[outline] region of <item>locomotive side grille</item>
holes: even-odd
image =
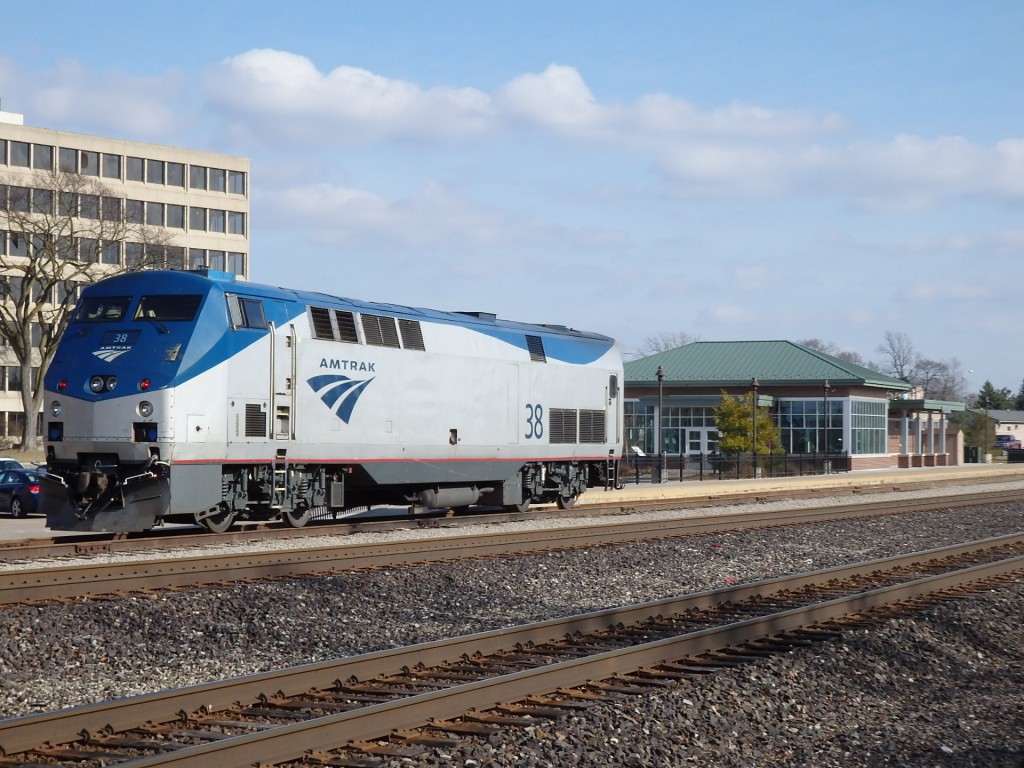
[[[526,335],[527,345],[531,361],[546,363],[546,355],[544,350],[543,337],[531,335]]]
[[[245,406],[245,437],[258,437],[267,435],[267,415],[260,404],[256,403],[247,403]]]
[[[403,348],[408,349],[425,350],[425,347],[419,321],[403,319],[399,319],[398,323],[402,341]]]
[[[571,444],[577,442],[577,412],[572,409],[562,409],[552,408],[549,412],[549,444]]]
[[[395,319],[391,317],[363,314],[361,318],[366,344],[371,345],[399,348],[400,344]]]
[[[335,338],[330,316],[330,312],[324,308],[310,306],[309,309],[315,338],[332,340]]]
[[[581,409],[579,413],[579,443],[605,443],[605,412],[601,410],[589,410]]]
[[[334,310],[333,313],[337,328],[338,337],[340,341],[348,343],[358,343],[358,339],[354,316],[353,312],[338,310]]]
[[[358,343],[358,340],[353,313],[341,310],[331,310],[321,307],[310,306],[309,311],[315,338],[339,341],[349,343]]]

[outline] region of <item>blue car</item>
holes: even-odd
[[[27,469],[7,469],[0,472],[0,510],[10,511],[12,518],[23,518],[30,512],[36,512],[38,508],[41,472]]]

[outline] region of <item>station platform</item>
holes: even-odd
[[[579,498],[577,506],[624,502],[636,499],[646,500],[687,498],[702,499],[724,496],[751,496],[774,492],[835,489],[839,491],[860,487],[883,489],[887,486],[904,489],[914,483],[993,481],[1015,482],[1024,480],[1024,464],[991,463],[987,464],[969,464],[946,467],[908,468],[892,468],[873,470],[861,470],[823,475],[810,475],[740,479],[713,479],[676,481],[654,484],[641,478],[640,484],[624,478],[624,488],[605,491],[592,488]]]
[[[941,468],[922,468],[862,470],[824,475],[810,475],[748,479],[714,479],[675,481],[654,484],[648,481],[637,483],[627,480],[621,489],[603,490],[599,488],[590,489],[578,499],[576,509],[612,503],[627,503],[631,501],[667,499],[704,500],[725,497],[742,502],[744,497],[752,499],[767,493],[809,490],[819,491],[835,489],[839,492],[862,486],[884,491],[886,487],[905,490],[917,483],[955,482],[1024,482],[1024,464],[972,464]],[[85,535],[66,532],[52,532],[46,526],[43,515],[32,515],[26,518],[14,519],[7,513],[0,513],[0,541],[4,541]]]

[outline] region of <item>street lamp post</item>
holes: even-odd
[[[656,372],[658,384],[658,408],[656,424],[657,424],[656,434],[658,463],[658,482],[663,482],[664,468],[663,437],[662,432],[663,402],[663,382],[665,374],[663,367],[659,365]]]
[[[823,468],[826,474],[830,472],[830,466],[828,460],[829,445],[828,444],[828,427],[829,423],[828,400],[828,396],[830,389],[829,379],[825,379],[823,385],[824,403],[823,426],[823,441],[824,461]]]
[[[759,382],[755,376],[751,379],[752,397],[752,468],[754,477],[758,478],[757,463],[757,417],[758,395]]]

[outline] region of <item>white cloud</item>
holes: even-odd
[[[437,87],[426,89],[402,80],[392,79],[355,67],[341,66],[327,73],[320,72],[307,57],[270,49],[256,49],[225,60],[210,70],[205,80],[205,91],[210,107],[233,121],[257,121],[251,131],[311,138],[314,142],[339,145],[398,137],[455,138],[480,132],[488,127],[492,120],[489,97],[481,91],[470,88]]]
[[[0,86],[7,101],[4,108],[24,114],[26,124],[48,126],[72,123],[81,126],[80,130],[109,135],[131,136],[140,140],[158,141],[179,135],[195,116],[177,104],[184,91],[185,77],[173,71],[150,77],[136,77],[118,71],[92,72],[72,59],[61,59],[49,70],[37,73],[23,71],[16,63],[9,60],[0,60]]]

